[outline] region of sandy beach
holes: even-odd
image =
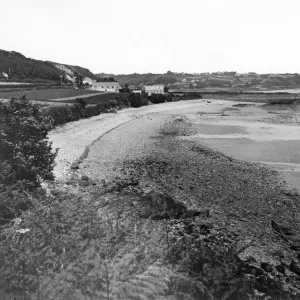
[[[196,130],[195,134],[181,138],[192,140],[207,145],[235,158],[253,162],[260,162],[278,170],[291,186],[300,190],[299,178],[300,174],[300,127],[296,124],[278,124],[267,121],[270,114],[259,104],[236,108],[236,102],[203,99],[199,100],[182,101],[137,108],[130,108],[119,111],[117,113],[103,114],[92,118],[69,123],[52,131],[49,136],[54,148],[59,148],[58,156],[56,160],[55,175],[57,179],[62,179],[69,174],[71,164],[89,151],[89,157],[94,149],[102,148],[97,152],[99,164],[108,157],[110,161],[115,157],[116,159],[137,153],[140,145],[144,145],[162,123],[172,116],[186,116],[192,123]],[[134,134],[136,128],[144,128],[144,134]],[[118,132],[114,133],[114,129],[119,127]]]

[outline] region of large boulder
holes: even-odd
[[[170,195],[166,194],[159,193],[154,191],[152,191],[147,194],[141,197],[139,203],[139,213],[141,217],[159,220],[160,219],[175,219],[186,218],[196,216],[201,214],[201,212],[192,210],[188,210],[185,205],[173,199]]]
[[[292,229],[293,228],[289,225],[285,223],[277,221],[271,220],[271,225],[273,229],[279,233],[286,235],[291,235],[293,234]]]

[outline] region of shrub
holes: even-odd
[[[150,97],[150,101],[154,104],[164,103],[166,100],[166,99],[165,95],[161,94],[152,94]]]
[[[137,93],[130,93],[129,98],[128,96],[128,100],[131,106],[134,107],[139,107],[143,105],[141,94]]]
[[[12,99],[8,102],[0,102],[0,162],[5,163],[7,172],[6,176],[0,176],[0,184],[13,185],[18,182],[22,182],[26,188],[31,188],[39,186],[42,180],[53,180],[53,172],[54,162],[57,152],[52,150],[52,145],[48,141],[47,134],[53,127],[52,123],[49,117],[44,116],[37,105],[31,104],[23,95],[19,100]]]
[[[82,98],[78,98],[77,100],[76,98],[76,105],[77,105],[79,109],[83,109],[87,106],[87,102]]]

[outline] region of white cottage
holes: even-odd
[[[94,81],[90,89],[92,90],[106,92],[112,92],[119,93],[119,90],[122,89],[121,85],[116,81],[98,81],[100,82]]]
[[[164,94],[164,85],[162,84],[155,84],[157,85],[145,86],[145,92],[149,95],[147,96],[151,96],[153,94]]]

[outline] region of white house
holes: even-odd
[[[164,94],[164,85],[162,84],[155,84],[157,85],[145,86],[145,92],[149,95],[147,96],[151,96],[151,94]]]
[[[121,85],[116,81],[98,81],[100,82],[94,81],[90,89],[92,90],[99,91],[108,92],[112,92],[119,93],[119,90],[122,89]]]

